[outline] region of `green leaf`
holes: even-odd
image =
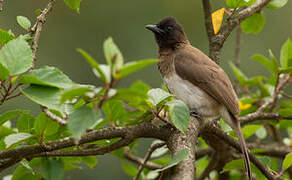
[[[154,88],[156,89],[152,89],[147,92],[148,98],[150,102],[151,103],[156,106],[157,105],[167,98],[172,96],[171,94],[159,88]]]
[[[107,63],[112,69],[114,73],[114,74],[122,69],[124,60],[122,54],[119,49],[117,45],[116,45],[111,37],[108,37],[104,42],[104,52],[106,59]]]
[[[10,120],[15,117],[19,115],[19,114],[23,112],[22,110],[10,110],[12,111],[8,111],[0,115],[0,125],[4,124],[6,121]]]
[[[223,169],[220,173],[223,173],[231,170],[238,169],[244,169],[245,167],[244,168],[244,163],[243,159],[235,159],[237,160],[233,160],[230,162],[226,163]]]
[[[90,65],[93,68],[98,72],[100,78],[103,82],[107,82],[106,81],[105,75],[103,71],[100,67],[97,61],[91,56],[86,52],[83,50],[79,48],[77,50],[84,58]]]
[[[13,173],[13,175],[12,180],[39,180],[41,178],[39,174],[34,173],[31,169],[26,168],[21,162]]]
[[[229,64],[231,67],[231,68],[235,75],[238,81],[241,85],[241,86],[245,86],[246,82],[248,78],[243,74],[241,70],[234,65],[233,62],[230,61]]]
[[[13,134],[9,135],[6,137],[5,137],[4,141],[6,145],[6,148],[8,148],[12,145],[18,143],[19,143],[31,137],[32,135],[28,133],[16,133],[18,134]]]
[[[285,156],[282,166],[282,169],[285,170],[289,168],[292,164],[292,152],[291,152]]]
[[[292,108],[282,108],[279,110],[279,114],[284,117],[292,116]]]
[[[62,71],[57,68],[48,66],[46,66],[41,68],[33,70],[27,75],[24,75],[20,78],[19,83],[28,84],[32,84],[46,86],[54,87],[62,89],[67,89],[75,85]]]
[[[121,70],[117,73],[115,77],[119,79],[120,79],[139,70],[145,67],[158,62],[160,61],[157,59],[145,59],[147,60],[142,60],[130,62],[125,64]]]
[[[241,23],[241,27],[243,32],[246,33],[251,33],[258,34],[262,29],[265,23],[265,17],[261,11],[260,13],[256,13],[251,16],[243,21]]]
[[[8,42],[11,40],[13,40],[15,38],[13,34],[8,32],[1,29],[0,30],[0,44],[3,46]]]
[[[59,124],[55,121],[54,121],[48,117],[45,113],[44,114],[43,112],[39,114],[34,123],[34,128],[36,132],[38,135],[49,136],[54,134],[58,132],[59,128]]]
[[[0,62],[0,80],[5,80],[9,77],[10,73],[6,67],[4,67]]]
[[[257,0],[226,0],[226,4],[228,8],[229,6],[229,8],[234,9],[240,7],[249,6],[255,2]]]
[[[81,157],[82,162],[83,162],[90,168],[92,168],[96,166],[98,161],[97,162],[97,158],[94,156],[84,156],[86,157]]]
[[[280,69],[279,73],[280,71],[280,73],[291,74],[292,72],[292,67],[289,67],[285,69]]]
[[[182,161],[187,159],[189,154],[189,150],[188,149],[184,149],[180,151],[176,153],[175,153],[172,159],[169,163],[168,165],[161,169],[155,170],[158,171],[163,171],[170,168],[171,167],[175,166],[176,165]]]
[[[290,39],[288,37],[288,40],[282,45],[280,58],[281,66],[284,69],[289,68],[287,67],[292,66],[292,43]]]
[[[272,0],[267,4],[267,8],[274,10],[278,9],[284,6],[285,6],[288,1],[289,0]]]
[[[38,16],[42,13],[42,10],[40,9],[36,9],[35,11],[35,15]]]
[[[272,72],[277,73],[278,69],[278,66],[275,66],[275,64],[264,56],[259,54],[255,54],[257,55],[252,56],[252,60],[253,59],[258,62],[260,63]]]
[[[19,25],[23,28],[27,30],[31,27],[31,23],[29,19],[27,17],[21,16],[17,16],[17,21]]]
[[[81,0],[64,0],[64,1],[68,7],[72,9],[73,10],[74,10],[78,13],[80,13],[79,8],[80,10],[80,6]]]
[[[126,174],[127,174],[132,177],[135,177],[138,172],[138,170],[135,166],[124,161],[122,163],[122,168]]]
[[[74,98],[86,96],[86,94],[93,91],[93,88],[91,86],[83,85],[79,85],[77,86],[72,88],[64,91],[61,96],[60,103],[61,104],[62,104],[68,100],[70,100],[70,101],[74,99]]]
[[[23,132],[32,133],[32,130],[34,126],[34,123],[35,119],[31,114],[27,113],[22,113],[24,114],[21,114],[17,121],[17,128],[19,132]]]
[[[170,119],[176,128],[178,129],[185,134],[187,130],[189,123],[190,117],[189,110],[186,104],[183,102],[179,100],[173,100],[169,102],[168,101],[167,105],[169,108],[169,113]]]
[[[41,165],[40,167],[40,171],[43,177],[47,180],[61,180],[63,179],[64,171],[63,169],[64,167],[62,160],[58,159],[44,159],[44,161]]]
[[[16,133],[16,131],[11,128],[9,128],[5,126],[0,126],[0,136],[1,138],[11,134]]]
[[[41,86],[36,85],[32,85],[24,89],[21,89],[21,92],[28,98],[36,103],[46,107],[49,109],[53,109],[57,110],[61,112],[65,112],[65,106],[59,104],[61,96],[61,90],[56,88]]]
[[[7,68],[11,75],[14,75],[26,72],[31,66],[33,61],[32,56],[32,52],[30,47],[28,43],[24,40],[23,36],[19,36],[18,38],[11,40],[6,44],[4,45],[0,51],[0,62],[3,66]]]
[[[265,128],[263,127],[259,128],[256,132],[257,133],[255,133],[258,138],[263,139],[267,136],[267,132]]]
[[[102,74],[104,75],[105,82],[109,83],[111,80],[111,70],[109,65],[101,64],[99,65],[101,72],[102,70]],[[93,72],[97,77],[102,79],[103,78],[101,74],[94,68],[93,69],[92,68]]]
[[[242,132],[244,136],[245,139],[249,138],[251,136],[257,132],[262,126],[263,125],[247,125],[242,128]]]
[[[103,104],[102,109],[106,115],[107,119],[115,123],[120,121],[125,117],[126,113],[125,109],[122,103],[118,100],[113,99],[108,101],[107,101]]]
[[[98,111],[87,106],[84,106],[77,109],[72,113],[69,115],[68,120],[68,128],[72,134],[74,138],[78,140],[86,131],[88,129],[96,125],[96,124],[101,117],[101,115],[100,111]]]

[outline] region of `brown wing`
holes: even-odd
[[[239,112],[239,109],[237,96],[234,91],[231,83],[228,77],[224,71],[214,62],[210,58],[197,49],[193,48],[190,50],[183,50],[177,53],[174,58],[174,63],[175,69],[179,76],[189,81],[202,89],[219,103],[225,105],[229,112],[236,116]]]

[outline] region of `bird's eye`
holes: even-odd
[[[172,26],[167,26],[167,30],[171,31],[172,30],[175,28]]]

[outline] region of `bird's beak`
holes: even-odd
[[[160,34],[164,33],[164,31],[158,27],[156,26],[158,25],[146,25],[145,28],[153,32],[154,33]]]

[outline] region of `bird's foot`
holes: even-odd
[[[190,109],[190,116],[197,118],[197,119],[202,120],[202,119],[198,112],[194,109]]]

